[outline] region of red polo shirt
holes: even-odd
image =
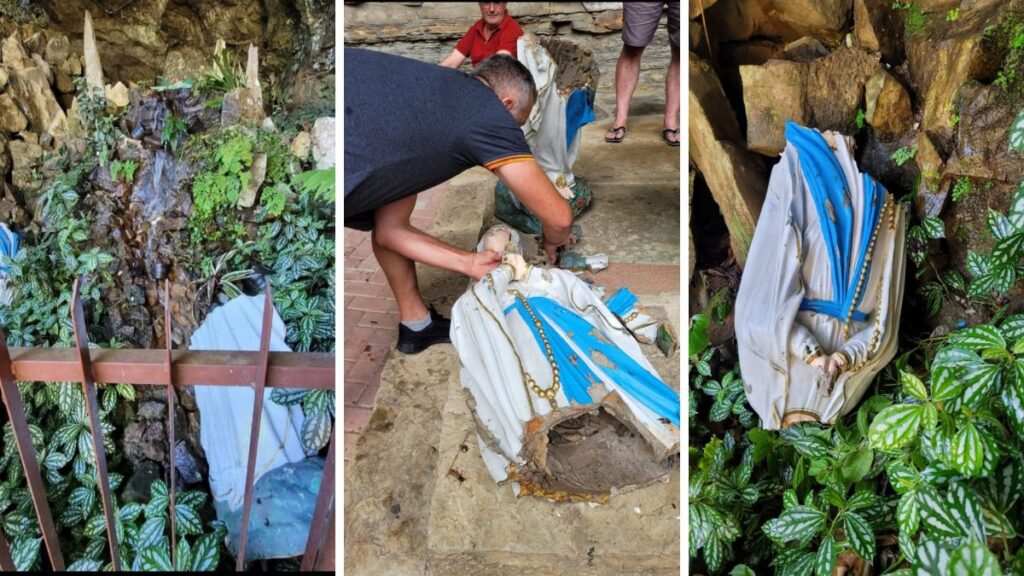
[[[513,57],[517,57],[517,39],[524,34],[517,22],[506,12],[504,17],[489,40],[485,40],[484,35],[485,22],[482,18],[476,22],[456,45],[456,50],[470,58],[474,67],[478,66],[482,61],[502,50],[508,51]]]

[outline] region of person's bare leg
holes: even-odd
[[[679,124],[678,118],[680,110],[680,50],[678,46],[671,46],[672,52],[671,59],[666,76],[666,97],[664,127],[666,129],[678,130]],[[674,136],[669,135],[665,136],[672,141],[679,142],[678,134]]]
[[[641,57],[644,51],[644,47],[636,47],[623,45],[616,67],[616,107],[615,120],[611,127],[626,126],[628,116],[629,106],[639,78]],[[609,130],[608,134],[613,138],[619,135]]]
[[[409,219],[415,206],[417,196],[414,195],[394,203],[394,210],[389,211],[386,217],[378,218],[371,236],[373,252],[386,277],[398,304],[401,321],[412,322],[421,320],[429,316],[429,312],[421,296],[416,275],[415,263],[410,259],[379,244],[377,238],[380,228],[391,226],[411,226]]]

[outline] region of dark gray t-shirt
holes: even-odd
[[[479,165],[492,169],[506,163],[533,158],[519,126],[492,90],[477,79],[458,71],[432,64],[373,51],[344,48],[345,227],[367,230],[373,228],[373,211],[378,207],[426,190],[450,179],[467,169]]]

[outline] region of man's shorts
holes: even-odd
[[[661,16],[663,6],[668,5],[668,29],[670,42],[674,47],[679,47],[680,12],[680,2],[623,2],[623,22],[622,37],[624,44],[634,47],[646,47],[653,38]]]

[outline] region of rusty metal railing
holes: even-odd
[[[115,570],[122,569],[96,393],[96,383],[121,383],[165,386],[167,390],[167,426],[170,451],[169,513],[171,533],[170,552],[173,566],[176,542],[174,465],[174,388],[195,385],[232,386],[252,386],[255,393],[236,571],[244,570],[249,518],[252,502],[257,447],[265,387],[276,387],[333,390],[335,385],[335,360],[333,355],[316,353],[269,352],[269,338],[273,309],[269,281],[265,287],[260,351],[254,352],[172,351],[169,283],[165,280],[164,293],[165,350],[110,350],[90,349],[79,290],[80,282],[75,283],[72,300],[72,318],[76,345],[74,349],[46,348],[7,348],[5,332],[0,327],[0,387],[48,556],[54,571],[64,571],[66,567],[32,441],[17,382],[78,382],[82,383],[96,460],[97,480],[100,490],[111,560]],[[333,570],[335,434],[331,431],[327,459],[301,565],[302,570]],[[8,543],[0,529],[0,570],[12,572],[15,568]]]

